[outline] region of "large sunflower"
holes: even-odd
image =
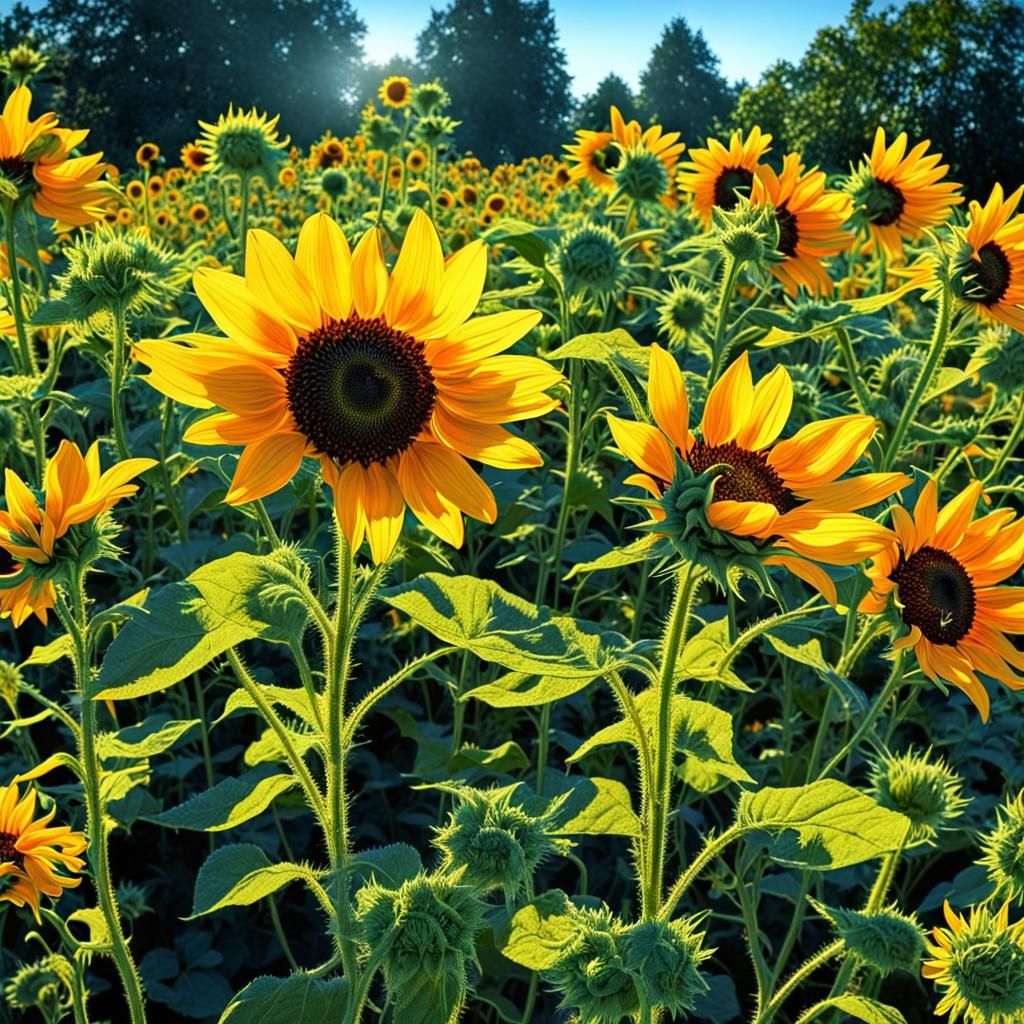
[[[224,410],[195,423],[184,435],[189,443],[245,446],[225,501],[240,505],[280,489],[296,474],[304,455],[317,458],[334,493],[339,522],[353,548],[367,538],[376,561],[388,557],[400,535],[406,504],[425,526],[456,547],[463,542],[463,513],[491,523],[497,515],[493,496],[466,460],[517,470],[542,463],[538,450],[500,424],[540,416],[558,404],[546,393],[562,376],[541,358],[501,354],[539,322],[539,312],[512,310],[471,319],[486,280],[486,250],[483,241],[471,242],[445,261],[436,231],[425,213],[416,211],[390,277],[384,262],[379,229],[368,230],[352,253],[339,226],[323,212],[303,223],[294,260],[280,242],[262,230],[249,233],[245,276],[201,268],[194,277],[195,291],[226,338],[200,334],[138,343],[136,357],[152,370],[148,382],[166,395],[192,406]]]
[[[778,250],[784,258],[771,266],[771,271],[783,284],[788,294],[795,295],[802,286],[813,294],[830,294],[835,287],[822,260],[847,250],[852,236],[843,228],[850,215],[851,201],[847,193],[827,190],[825,173],[816,169],[805,172],[799,154],[791,153],[784,157],[781,175],[766,165],[759,168],[751,188],[751,202],[758,206],[773,206],[779,228]]]
[[[92,445],[84,457],[75,444],[64,439],[47,466],[44,479],[44,495],[41,501],[9,467],[5,471],[6,509],[0,509],[0,555],[5,563],[0,570],[0,619],[10,617],[17,628],[33,613],[44,623],[56,599],[54,571],[64,555],[61,542],[74,528],[86,523],[110,509],[123,498],[134,494],[139,488],[131,479],[157,463],[151,459],[128,459],[101,473],[98,441]],[[91,538],[82,536],[72,540],[70,558]]]
[[[929,480],[918,498],[912,515],[897,505],[892,512],[896,540],[873,559],[868,571],[872,586],[860,609],[866,612],[884,612],[891,596],[908,633],[894,642],[896,648],[912,647],[923,672],[932,679],[940,679],[956,685],[974,702],[985,721],[989,713],[989,697],[977,674],[989,675],[1013,689],[1024,688],[1024,680],[1014,670],[1024,669],[1024,656],[1004,634],[1024,634],[1024,588],[997,586],[1024,565],[1024,519],[1015,519],[1011,509],[999,509],[972,522],[973,511],[983,490],[978,482],[972,482],[939,512],[936,485]]]
[[[960,184],[943,179],[950,168],[941,162],[941,153],[926,153],[931,143],[924,140],[907,153],[908,136],[903,132],[887,147],[883,128],[878,127],[871,152],[845,186],[853,199],[855,217],[865,229],[872,244],[878,246],[890,259],[903,260],[903,240],[918,240],[926,229],[940,225],[947,220],[953,206],[963,202],[963,197],[957,194]]]
[[[728,467],[715,479],[713,498],[707,510],[709,525],[728,534],[770,542],[776,550],[766,562],[783,565],[813,585],[834,604],[836,599],[834,584],[815,563],[854,565],[874,556],[892,540],[892,532],[854,512],[882,501],[910,482],[900,473],[870,473],[839,480],[862,455],[876,430],[875,420],[866,415],[849,415],[807,425],[790,438],[779,441],[793,403],[793,385],[786,368],[778,365],[754,386],[746,352],[733,362],[708,395],[698,437],[689,430],[689,405],[684,380],[675,359],[656,344],[651,346],[648,401],[655,426],[608,416],[615,445],[643,471],[626,480],[660,498],[674,477],[677,455],[698,474],[719,465]]]
[[[56,813],[56,806],[36,820],[36,792],[31,786],[21,799],[16,784],[0,787],[0,901],[8,901],[19,907],[28,904],[38,923],[40,895],[59,898],[64,889],[77,887],[82,879],[68,876],[65,872],[81,872],[85,862],[79,855],[86,849],[86,842],[83,835],[65,826],[49,826]]]
[[[677,181],[679,192],[691,194],[694,209],[706,227],[710,225],[714,207],[730,211],[738,203],[740,195],[748,194],[765,154],[769,149],[772,137],[754,126],[745,139],[739,130],[731,135],[728,148],[714,138],[707,139],[707,148],[690,149],[688,161],[680,165]]]
[[[0,173],[24,196],[31,196],[33,208],[39,215],[56,221],[58,230],[89,224],[103,217],[106,205],[117,193],[110,183],[99,180],[107,169],[101,153],[71,158],[70,153],[88,137],[88,130],[72,130],[60,128],[55,114],[47,112],[34,120],[28,120],[32,94],[26,86],[19,86],[9,96],[0,115]]]
[[[1005,200],[1002,186],[996,183],[985,206],[972,200],[969,205],[969,224],[959,235],[961,243],[954,259],[954,275],[960,298],[971,305],[984,317],[1001,321],[1017,331],[1024,332],[1024,215],[1016,212],[1024,191],[1023,185]]]

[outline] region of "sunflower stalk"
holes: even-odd
[[[716,317],[715,331],[712,344],[712,359],[707,381],[708,390],[712,387],[718,379],[731,346],[726,339],[729,312],[743,262],[730,253],[726,253],[723,258],[722,278]]]
[[[122,303],[116,303],[111,310],[114,321],[113,360],[111,376],[111,408],[115,440],[119,459],[124,460],[131,457],[130,449],[128,445],[124,411],[124,392],[126,371],[127,353],[126,309]]]

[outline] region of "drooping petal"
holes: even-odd
[[[261,498],[280,489],[292,478],[299,469],[306,445],[306,439],[299,433],[279,433],[247,445],[243,450],[230,487],[224,499],[228,505],[239,505]]]

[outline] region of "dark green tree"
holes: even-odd
[[[564,51],[559,46],[554,17],[549,0],[453,0],[446,9],[432,11],[430,21],[418,38],[418,56],[427,77],[441,79],[453,98],[452,108],[463,123],[459,131],[460,144],[488,162],[556,150],[566,140],[573,104]]]
[[[302,143],[315,138],[326,128],[341,130],[353,126],[352,94],[361,64],[364,27],[348,0],[186,0],[172,4],[155,4],[146,0],[49,0],[34,14],[32,31],[70,55],[63,79],[53,99],[65,123],[91,127],[94,141],[118,162],[128,161],[143,133],[169,150],[197,135],[196,119],[213,120],[231,102],[281,115],[280,129]]]
[[[733,91],[719,70],[719,59],[710,48],[700,30],[694,32],[683,17],[677,17],[666,26],[640,79],[642,102],[652,118],[668,130],[681,132],[683,139],[692,144],[703,138],[714,123],[728,116],[735,102]]]
[[[608,127],[610,106],[616,105],[626,120],[637,120],[644,124],[646,117],[645,112],[639,99],[625,80],[611,72],[601,80],[594,91],[585,96],[575,117],[576,127],[594,130],[602,130]]]
[[[915,140],[929,139],[939,148],[970,195],[984,199],[995,180],[1012,189],[1024,179],[1024,132],[1020,128],[1024,97],[1024,7],[1013,0],[911,0],[903,6],[874,10],[869,0],[856,0],[844,24],[819,31],[798,64],[778,63],[768,70],[759,83],[741,93],[731,121],[740,128],[756,123],[776,136],[775,150],[798,150],[811,162],[842,170],[869,149],[877,125],[885,127],[890,137],[904,130]]]

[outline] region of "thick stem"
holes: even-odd
[[[951,286],[946,281],[940,291],[938,307],[928,355],[888,442],[879,467],[881,471],[890,471],[898,457],[902,443],[919,409],[925,394],[946,352],[952,308]]]
[[[731,255],[727,255],[724,263],[721,288],[716,316],[716,326],[712,349],[712,359],[707,384],[709,390],[717,380],[731,346],[725,340],[729,309],[742,264]]]
[[[250,174],[243,174],[241,180],[240,196],[241,200],[241,205],[239,223],[239,238],[241,265],[237,272],[244,273],[246,257],[249,213],[249,203],[251,180]]]
[[[672,771],[674,747],[672,724],[672,699],[675,693],[675,666],[685,640],[696,589],[702,577],[699,569],[687,564],[680,571],[662,644],[656,744],[654,754],[654,780],[643,787],[650,795],[650,810],[648,834],[650,843],[647,877],[643,889],[644,917],[647,921],[658,916],[662,899],[664,866],[668,835],[668,816],[672,792]]]
[[[38,370],[34,352],[28,338],[25,322],[22,293],[22,284],[17,265],[15,219],[16,205],[8,200],[4,205],[7,253],[11,281],[12,313],[15,323],[18,348],[21,363],[20,372],[33,376]]]
[[[124,460],[130,458],[125,421],[123,396],[126,367],[126,314],[122,305],[118,304],[111,311],[114,319],[115,331],[113,346],[113,364],[111,376],[111,405],[115,440],[119,459]]]
[[[831,959],[841,953],[845,943],[840,939],[824,947],[799,968],[780,986],[755,1019],[754,1024],[769,1024],[785,1001],[802,982]]]

